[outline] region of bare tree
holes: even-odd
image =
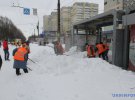
[[[16,27],[11,20],[6,17],[4,17],[0,16],[0,40],[6,39],[11,40],[18,38],[19,39],[26,40],[26,39],[21,30]]]

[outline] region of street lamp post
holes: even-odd
[[[61,36],[60,27],[60,0],[58,0],[58,10],[57,8],[58,12],[58,26],[57,30],[58,36],[58,41],[60,41],[60,34]]]
[[[38,32],[38,38],[39,36],[39,18],[38,20],[37,28]]]

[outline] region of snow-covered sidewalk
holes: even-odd
[[[10,56],[11,61],[9,62],[3,62],[2,70],[0,72],[0,100],[135,100],[135,96],[131,97],[131,96],[120,97],[115,95],[119,94],[123,95],[124,94],[135,94],[135,74],[132,72],[123,70],[102,60],[98,58],[93,58],[89,59],[83,57],[84,53],[79,52],[75,53],[69,52],[69,56],[64,55],[62,56],[56,56],[52,48],[47,46],[46,47],[42,46],[38,46],[34,44],[31,44],[31,52],[30,57],[34,62],[35,60],[36,64],[30,61],[28,63],[28,67],[32,69],[28,74],[24,74],[22,70],[22,76],[16,76],[15,71],[12,66],[13,66],[13,61],[11,54]],[[15,47],[11,46],[10,45],[10,55]],[[1,53],[3,57],[3,52],[1,49]]]

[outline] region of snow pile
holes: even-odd
[[[77,50],[77,46],[75,46],[71,48],[70,49],[69,51],[65,53],[65,55],[70,56],[82,58],[86,58],[87,54],[86,52],[80,52]]]
[[[29,46],[31,46],[31,51],[30,58],[36,63],[34,63],[30,61],[29,60],[28,65],[32,70],[27,75],[22,72],[22,75],[17,77],[15,74],[15,70],[12,68],[13,60],[10,61],[12,62],[4,62],[3,67],[0,73],[0,84],[1,82],[0,89],[0,100],[135,100],[135,97],[116,98],[111,95],[113,94],[122,93],[122,94],[126,93],[127,94],[134,93],[135,81],[134,79],[135,75],[133,72],[123,70],[113,65],[111,65],[105,61],[99,58],[82,58],[82,54],[81,52],[77,52],[77,53],[72,49],[69,56],[64,55],[62,56],[55,56],[53,48],[46,46],[38,46],[34,44]]]
[[[66,54],[71,55],[77,52],[77,46],[73,46],[75,47],[69,48],[71,49],[67,52],[66,53]]]

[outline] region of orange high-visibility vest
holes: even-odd
[[[105,47],[104,49],[103,44],[97,44],[96,46],[98,49],[98,54],[100,54],[104,52],[105,51]]]
[[[86,46],[87,56],[90,57],[94,57],[95,55],[94,49],[89,45],[90,46]]]
[[[26,48],[21,47],[19,48],[18,49],[14,56],[14,60],[24,61],[25,60],[24,57],[27,52]]]

